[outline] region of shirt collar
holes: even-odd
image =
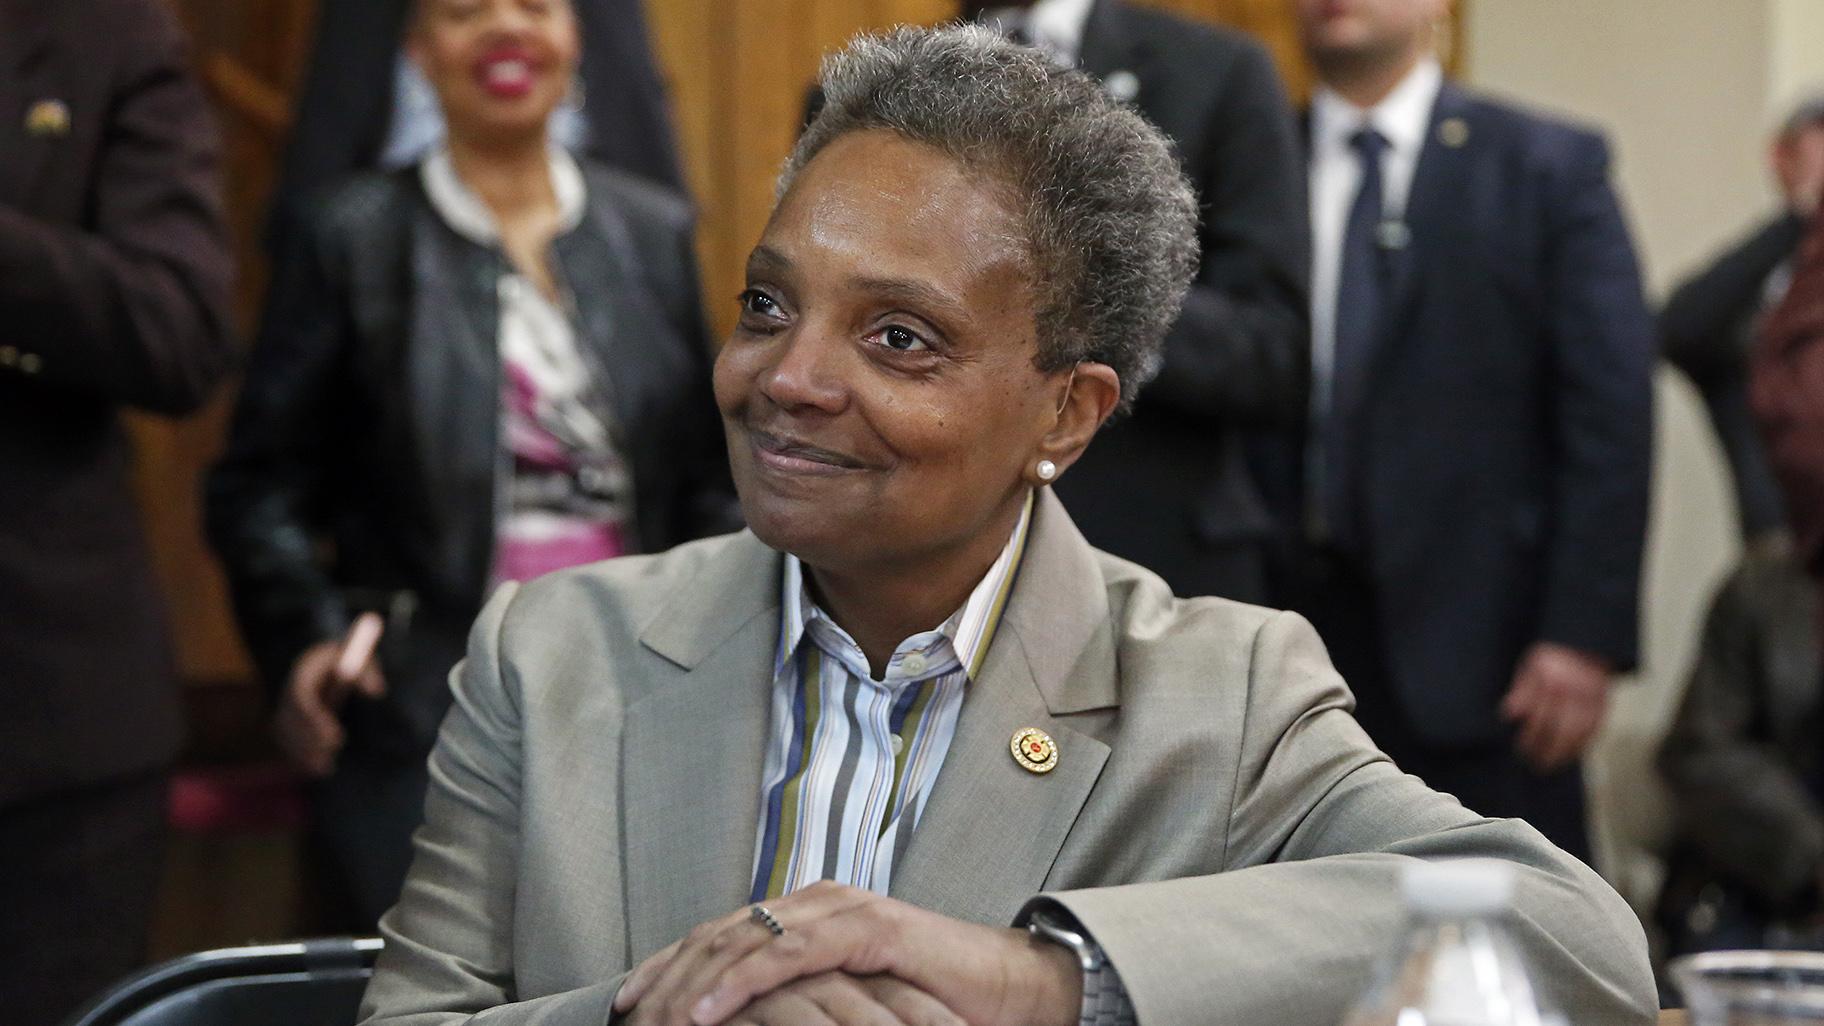
[[[917,652],[927,668],[919,672],[904,671],[905,681],[928,678],[953,667],[949,657],[966,669],[969,681],[976,679],[1005,608],[1025,550],[1035,499],[1029,492],[1012,535],[993,564],[962,605],[938,628],[906,638],[896,649],[888,671],[890,679],[902,668],[904,657]],[[781,641],[775,673],[782,670],[808,632],[824,652],[840,659],[861,677],[869,676],[867,663],[851,636],[818,607],[811,596],[800,559],[787,552],[783,560]]]
[[[492,212],[456,173],[447,145],[439,145],[421,163],[419,171],[421,181],[433,208],[451,229],[478,244],[491,246],[499,241],[499,229]],[[586,205],[587,191],[580,167],[568,151],[559,146],[550,146],[547,151],[552,185],[558,205],[558,233],[563,234],[575,229],[581,222]]]
[[[1087,23],[1095,0],[1038,0],[1028,8],[1010,6],[990,8],[980,15],[978,22],[1004,32],[1015,26],[1023,26],[1035,45],[1049,53],[1060,63],[1074,66],[1080,56]]]
[[[1385,98],[1368,110],[1358,107],[1327,86],[1320,86],[1314,95],[1312,103],[1316,142],[1321,149],[1346,148],[1349,137],[1367,121],[1386,138],[1393,149],[1402,153],[1416,153],[1423,144],[1433,109],[1443,81],[1442,67],[1435,58],[1426,58],[1418,63]]]

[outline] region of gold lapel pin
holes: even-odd
[[[70,110],[67,104],[58,99],[43,99],[32,104],[28,109],[25,120],[26,129],[30,135],[40,137],[60,137],[68,134],[71,122]]]
[[[1446,146],[1452,148],[1460,148],[1466,144],[1470,135],[1470,130],[1466,121],[1458,117],[1452,117],[1444,120],[1439,124],[1438,133],[1440,141]]]
[[[1057,766],[1059,755],[1058,747],[1050,735],[1040,729],[1028,727],[1015,732],[1011,741],[1011,750],[1014,760],[1024,769],[1036,774],[1048,773]]]

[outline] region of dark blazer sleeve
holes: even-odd
[[[1756,578],[1767,576],[1771,568],[1747,562],[1722,586],[1710,610],[1684,700],[1658,753],[1658,768],[1672,792],[1682,835],[1716,866],[1778,908],[1815,883],[1824,861],[1824,813],[1778,747],[1756,731],[1768,714],[1765,696],[1771,693],[1765,636],[1770,628],[1756,616]],[[1800,636],[1794,643],[1811,646],[1815,641]]]
[[[1309,252],[1305,175],[1291,107],[1269,56],[1251,41],[1238,47],[1220,89],[1221,102],[1212,110],[1207,181],[1200,182],[1202,263],[1175,327],[1168,334],[1161,373],[1146,389],[1142,402],[1150,407],[1250,426],[1300,428],[1308,416],[1309,360],[1307,287]]]
[[[1541,638],[1605,657],[1620,671],[1637,663],[1639,584],[1648,506],[1651,457],[1654,347],[1652,321],[1644,303],[1636,260],[1624,217],[1608,181],[1609,153],[1601,137],[1579,132],[1567,137],[1567,155],[1548,210],[1546,269],[1554,458],[1550,493],[1552,530]]]
[[[266,682],[276,687],[285,681],[298,654],[311,645],[344,632],[348,619],[346,604],[318,555],[325,494],[330,485],[337,388],[346,387],[344,355],[350,344],[347,288],[316,218],[291,225],[285,237],[293,251],[277,262],[265,313],[223,456],[206,480],[205,515],[207,534],[227,573],[238,621]]]
[[[691,410],[688,453],[689,516],[688,537],[702,537],[740,530],[744,525],[734,490],[726,446],[726,437],[713,395],[713,365],[717,350],[702,302],[701,278],[695,251],[694,222],[686,222],[677,236],[674,282],[669,301],[672,315],[683,337],[692,342],[693,368],[692,393],[699,397]]]
[[[41,221],[0,204],[0,315],[5,317],[10,342],[32,357],[42,383],[160,412],[179,413],[198,407],[233,364],[237,351],[228,313],[232,260],[216,187],[217,137],[202,95],[187,71],[180,28],[160,3],[120,5],[131,20],[113,29],[125,40],[110,97],[109,124],[93,162],[91,224],[80,228]]]
[[[290,245],[284,234],[304,218],[310,199],[347,176],[368,167],[383,144],[394,102],[396,59],[410,0],[322,0],[318,7],[309,65],[298,93],[291,135],[285,146],[267,229],[268,251],[278,256]]]
[[[1743,342],[1742,323],[1759,309],[1767,279],[1780,264],[1791,256],[1803,233],[1803,219],[1788,213],[1773,220],[1675,289],[1660,312],[1658,324],[1664,356],[1707,392],[1719,378],[1737,379],[1746,374],[1747,352]]]
[[[647,286],[658,301],[673,333],[687,346],[685,379],[673,383],[673,414],[664,426],[663,445],[678,490],[671,506],[678,514],[657,541],[664,548],[692,539],[739,530],[742,524],[729,470],[724,432],[713,396],[713,362],[717,351],[706,314],[696,254],[695,212],[684,198],[671,190],[617,171],[597,179],[613,190],[618,207],[628,216],[638,254],[629,254],[640,262]]]

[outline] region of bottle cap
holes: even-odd
[[[1515,883],[1514,867],[1510,863],[1493,859],[1453,859],[1411,864],[1404,870],[1402,888],[1407,907],[1414,912],[1429,917],[1451,917],[1495,915],[1507,911],[1511,904]]]

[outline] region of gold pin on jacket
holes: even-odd
[[[25,124],[28,134],[37,137],[60,137],[68,134],[71,123],[70,109],[66,103],[57,99],[43,99],[32,104],[27,110]]]
[[[1059,755],[1058,747],[1050,735],[1040,729],[1028,727],[1015,732],[1011,741],[1011,750],[1014,760],[1023,768],[1035,774],[1048,773],[1057,766]]]
[[[1469,138],[1470,130],[1466,121],[1459,117],[1450,117],[1439,123],[1438,134],[1440,140],[1447,148],[1460,148],[1466,144]]]

